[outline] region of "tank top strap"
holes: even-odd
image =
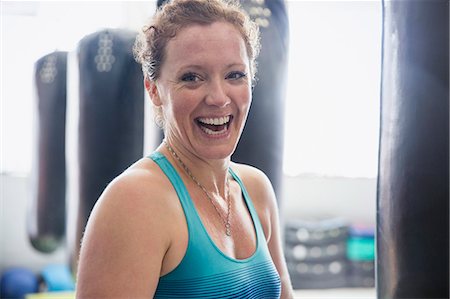
[[[254,223],[258,240],[264,240],[265,237],[261,222],[255,208],[249,195],[244,185],[244,184],[240,178],[232,169],[233,168],[229,168],[229,172],[232,176],[234,180],[238,183],[241,189],[244,199]]]
[[[178,196],[184,212],[188,228],[189,236],[189,244],[197,242],[200,244],[205,244],[209,243],[219,251],[220,251],[212,240],[207,232],[193,203],[186,187],[184,183],[176,170],[166,157],[161,152],[154,152],[147,157],[156,163],[167,176],[174,188]],[[264,240],[265,238],[264,232],[258,215],[250,197],[242,181],[236,173],[229,167],[229,172],[235,181],[239,184],[244,200],[252,218],[256,234],[257,240]],[[264,247],[265,242],[257,242],[257,246],[256,251],[258,252],[261,245]]]
[[[200,225],[194,221],[197,219],[197,213],[194,207],[187,189],[184,183],[178,173],[173,166],[163,154],[155,151],[147,157],[154,161],[161,169],[166,175],[170,181],[176,192],[185,214],[185,218],[187,223],[188,229],[190,235],[190,239],[192,238],[191,234],[193,227]]]

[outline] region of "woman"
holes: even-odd
[[[95,207],[88,222],[81,250],[78,272],[77,298],[149,298],[279,298],[292,298],[292,291],[282,251],[275,196],[270,182],[262,172],[249,166],[232,163],[230,159],[244,126],[251,102],[251,86],[255,73],[255,60],[259,49],[257,28],[237,6],[218,0],[173,0],[158,10],[151,25],[145,30],[136,44],[136,56],[142,64],[145,78],[144,83],[155,108],[157,122],[164,128],[165,140],[152,155],[135,163],[107,187]]]

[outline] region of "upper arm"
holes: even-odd
[[[160,274],[162,261],[170,243],[168,238],[164,231],[163,222],[161,218],[163,206],[158,203],[157,193],[147,194],[138,185],[132,176],[118,179],[111,183],[99,199],[88,221],[81,248],[79,262],[77,278],[77,298],[131,298],[152,297],[156,288]]]
[[[280,276],[282,287],[282,291],[281,298],[293,298],[293,292],[283,252],[281,237],[281,232],[278,207],[275,193],[270,181],[264,173],[254,168],[244,167],[242,174],[245,178],[246,188],[248,184],[249,192],[263,226],[267,240],[268,248],[275,266]]]
[[[268,204],[270,207],[270,224],[272,233],[270,238],[268,242],[268,247],[273,261],[275,265],[280,276],[281,281],[282,285],[282,291],[281,298],[293,298],[293,292],[291,283],[284,255],[281,238],[281,230],[279,216],[279,212],[277,204],[274,195],[273,198]]]

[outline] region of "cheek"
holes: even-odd
[[[242,110],[247,111],[248,111],[252,101],[252,97],[250,88],[246,88],[242,90],[241,90],[237,96],[238,101],[238,105]]]
[[[173,117],[177,119],[184,118],[189,116],[196,105],[195,99],[196,97],[191,93],[193,92],[181,92],[177,93],[173,93],[169,102],[169,109],[173,115]]]

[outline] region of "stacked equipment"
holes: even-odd
[[[348,286],[353,287],[374,287],[375,283],[374,260],[375,254],[374,228],[364,228],[352,227],[349,233],[349,237],[347,241],[348,274]]]
[[[293,220],[286,223],[285,245],[285,257],[294,289],[327,288],[334,288],[347,286],[347,272],[348,264],[346,256],[346,250],[349,228],[346,222],[339,218],[335,218],[316,221]]]

